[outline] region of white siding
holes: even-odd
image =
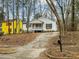
[[[57,31],[57,26],[56,22],[53,22],[52,25],[52,29],[53,31]]]
[[[43,24],[43,31],[57,31],[57,27],[56,22],[53,21],[49,19],[45,18],[41,18],[43,17],[39,18],[40,19],[36,20],[37,21],[39,22],[36,22],[37,24],[38,23],[42,22]],[[52,24],[52,28],[50,29],[46,29],[46,24]],[[33,22],[32,20],[32,23],[36,23],[35,22],[36,21]],[[33,29],[36,30],[38,29]],[[31,30],[33,30],[32,28]]]
[[[23,24],[23,30],[26,31],[27,30],[26,25],[27,24]]]

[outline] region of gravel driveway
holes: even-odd
[[[57,35],[57,33],[55,32],[49,32],[45,33],[42,33],[33,40],[35,41],[33,41],[28,44],[17,48],[17,52],[13,54],[0,54],[0,59],[36,59],[40,54],[41,53],[46,50],[45,45],[47,44],[48,40],[48,39],[52,38],[52,37]]]

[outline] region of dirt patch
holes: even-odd
[[[50,50],[48,50],[47,53],[55,57],[70,57],[72,55],[69,55],[66,51],[62,52],[59,51],[61,50],[52,49]],[[53,51],[52,52],[52,50],[53,50]]]
[[[16,34],[3,36],[0,37],[0,45],[15,45],[17,46],[20,45],[18,46],[22,45],[21,46],[30,42],[34,40],[39,33],[26,33],[22,34]]]

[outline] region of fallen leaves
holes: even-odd
[[[22,34],[16,34],[3,36],[0,37],[0,45],[18,45],[18,46],[26,44],[30,42],[35,39],[38,34],[39,33],[26,33]]]

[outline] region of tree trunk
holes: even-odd
[[[35,15],[35,0],[33,1],[34,11],[34,17]]]
[[[61,21],[59,15],[58,15],[55,7],[51,0],[50,0],[51,4],[50,4],[48,0],[46,0],[49,6],[56,17],[57,19],[58,28],[61,36],[62,34],[61,35],[62,29],[62,27],[61,24],[62,26]]]
[[[29,25],[30,17],[31,9],[32,1],[30,1],[30,3],[27,9],[28,13],[27,18],[27,34],[29,31],[29,27],[30,23]]]
[[[9,5],[7,0],[7,15],[8,25],[7,23],[8,27],[8,31],[10,35],[10,28],[9,17]]]
[[[24,22],[25,18],[24,20],[24,13],[25,15],[24,10],[25,6],[24,8],[25,5],[24,0],[21,2],[23,2],[22,5],[23,6],[22,9],[22,18]],[[22,27],[23,29],[23,24]]]
[[[54,5],[52,1],[53,0],[48,1],[50,0],[46,0],[49,6],[56,17],[57,19],[58,27],[59,31],[60,35],[59,33],[60,41],[61,42],[62,42],[61,37],[63,33],[62,31],[63,27],[62,25],[63,25],[61,20],[60,19],[60,18]],[[62,49],[60,50],[62,53]],[[62,47],[62,45],[60,46]]]
[[[19,27],[18,21],[19,23],[19,0],[16,0],[16,32],[18,32],[18,28],[19,30],[18,26]]]
[[[4,0],[2,0],[3,7],[2,12],[3,15],[2,20],[4,20]]]
[[[13,1],[13,35],[14,33],[14,0]]]
[[[71,20],[71,31],[75,31],[75,18],[74,20],[75,14],[75,10],[74,3],[75,5],[75,0],[72,0],[72,9]]]
[[[40,8],[40,12],[42,16],[42,11],[41,0],[39,0]]]

